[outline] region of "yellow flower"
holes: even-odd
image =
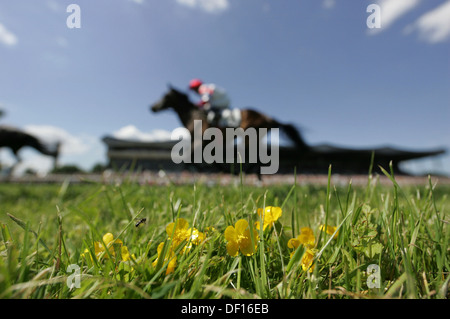
[[[136,258],[134,254],[130,255],[129,251],[127,247],[128,246],[122,246],[121,249],[122,260],[123,262],[130,261],[132,257],[135,261]]]
[[[188,223],[184,218],[180,218],[166,226],[166,232],[168,236],[172,239],[172,244],[174,248],[178,247],[185,240],[189,246],[184,246],[183,251],[191,248],[193,244],[197,245],[201,243],[204,239],[204,234],[200,232],[195,228],[190,228]]]
[[[94,245],[95,250],[95,254],[98,259],[103,255],[104,259],[108,259],[109,257],[108,253],[104,253],[107,247],[111,256],[115,257],[115,253],[114,244],[119,244],[122,248],[123,242],[119,239],[114,240],[113,234],[111,233],[106,233],[103,237],[103,241],[106,246],[106,247],[100,242],[95,242]]]
[[[327,225],[326,232],[327,234],[332,235],[334,234],[337,228],[336,226],[331,226]],[[321,225],[320,228],[321,231],[325,231],[325,225]],[[332,237],[335,239],[336,239],[339,233],[339,231]]]
[[[171,274],[169,273],[173,273],[177,263],[177,258],[174,253],[171,247],[170,247],[168,251],[164,257],[164,263],[165,263],[170,259],[166,269],[166,275]],[[164,246],[164,242],[161,242],[158,246],[157,249],[158,257],[152,264],[155,268],[158,262],[159,258],[161,258],[161,254]]]
[[[311,273],[314,269],[314,265],[312,265],[314,254],[313,248],[315,245],[315,237],[313,232],[311,228],[307,227],[302,227],[299,235],[295,238],[293,238],[288,241],[288,248],[292,248],[295,250],[289,255],[292,259],[296,249],[301,245],[305,246],[306,250],[303,255],[301,262],[300,261],[302,268],[305,272],[308,268]]]
[[[301,265],[303,270],[306,271],[309,269],[309,272],[312,272],[314,269],[315,265],[313,265],[314,251],[310,249],[307,249],[304,254],[301,261]]]
[[[269,225],[269,229],[281,216],[282,214],[282,210],[280,207],[267,206],[264,210],[260,208],[257,211],[258,215],[262,217],[263,223],[263,230],[265,230]],[[256,228],[260,230],[260,222],[256,222]]]
[[[224,234],[225,238],[228,242],[226,247],[229,255],[234,257],[238,255],[239,251],[243,254],[247,256],[253,255],[256,250],[258,238],[257,231],[253,229],[253,236],[254,242],[253,246],[251,236],[249,225],[247,221],[243,219],[241,219],[236,222],[235,227],[231,226],[227,227]]]
[[[116,251],[114,245],[119,245],[122,257],[122,261],[127,261],[131,259],[131,258],[135,259],[135,256],[130,254],[127,247],[123,245],[123,242],[119,239],[114,239],[113,233],[106,233],[103,237],[103,242],[94,242],[94,247],[95,255],[97,259],[103,258],[108,260],[110,255],[115,258]],[[84,256],[90,252],[87,248],[81,256]],[[109,252],[109,255],[106,251],[107,248]],[[104,243],[106,246],[105,248]]]
[[[205,237],[203,233],[197,230],[196,228],[192,228],[192,232],[190,236],[191,242],[197,245],[201,244]]]
[[[315,243],[315,237],[313,232],[311,228],[307,227],[303,227],[302,229],[301,227],[300,234],[295,238],[293,238],[288,241],[288,248],[293,248],[297,249],[300,245],[304,245],[306,248],[310,248],[314,247]]]

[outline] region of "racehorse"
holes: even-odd
[[[202,126],[202,133],[208,128],[212,126],[207,122],[205,112],[199,108],[189,100],[188,95],[183,93],[169,85],[169,91],[158,101],[150,107],[151,111],[158,112],[172,108],[177,114],[181,122],[184,126],[191,134],[193,136],[195,120],[201,120]],[[243,109],[239,111],[241,116],[240,126],[244,131],[249,128],[254,128],[257,132],[261,131],[258,129],[264,128],[268,130],[275,128],[281,129],[295,144],[297,150],[301,152],[306,152],[309,148],[294,125],[281,123],[278,121],[270,117],[252,109]],[[226,128],[220,128],[222,131]],[[261,138],[262,136],[257,137]]]
[[[177,113],[183,125],[192,133],[194,126],[194,120],[202,120],[202,127],[203,131],[211,126],[206,122],[206,116],[204,111],[200,110],[196,105],[189,101],[187,94],[185,94],[170,86],[169,87],[169,92],[164,95],[161,100],[158,101],[151,106],[151,110],[154,112],[159,112],[171,108]],[[309,147],[304,141],[297,130],[293,125],[281,123],[270,117],[252,109],[240,109],[241,119],[240,126],[244,131],[249,128],[253,128],[257,129],[264,128],[269,129],[278,128],[285,132],[288,137],[295,143],[296,148],[300,151],[306,151]]]
[[[5,147],[9,148],[12,152],[16,158],[16,162],[13,166],[13,168],[22,161],[18,151],[25,147],[31,147],[43,154],[50,156],[54,158],[54,167],[56,167],[59,154],[60,143],[58,142],[53,149],[47,146],[34,136],[25,132],[13,127],[5,126],[0,126],[0,148]]]

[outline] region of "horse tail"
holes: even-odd
[[[284,124],[277,122],[277,124],[282,130],[295,144],[301,151],[305,151],[309,149],[309,147],[304,140],[299,131],[294,125],[290,124]]]

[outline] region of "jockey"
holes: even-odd
[[[207,112],[207,121],[211,124],[215,124],[219,123],[223,111],[230,108],[230,100],[225,90],[219,87],[214,84],[207,84],[198,79],[194,79],[190,81],[189,88],[201,96],[201,100],[198,105],[198,106]]]

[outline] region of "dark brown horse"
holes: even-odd
[[[9,148],[12,152],[16,158],[16,162],[13,166],[13,169],[18,163],[22,162],[18,151],[25,147],[30,147],[35,149],[41,153],[50,156],[54,158],[54,167],[56,167],[59,153],[60,142],[57,143],[54,148],[50,148],[40,141],[39,139],[32,135],[15,128],[7,126],[0,126],[0,148],[5,147]]]
[[[194,120],[201,120],[203,134],[205,130],[211,127],[207,121],[205,112],[190,101],[187,95],[169,86],[169,91],[158,101],[151,106],[151,111],[158,112],[169,109],[173,109],[177,114],[184,127],[190,132],[191,136],[194,136]],[[267,129],[267,133],[270,129],[279,128],[295,143],[296,149],[300,152],[305,152],[310,148],[303,140],[296,128],[290,124],[283,124],[274,119],[252,109],[241,109],[241,122],[240,126],[244,131],[249,128],[255,128],[258,135],[265,130],[260,131],[259,129]],[[247,168],[245,172],[253,171],[259,165],[254,165]],[[259,179],[262,179],[258,170],[257,174]],[[226,128],[220,126],[220,128],[223,132]],[[259,136],[256,138],[260,139],[264,136]],[[193,145],[192,150],[197,146]],[[246,147],[248,147],[248,143],[245,143]]]
[[[211,126],[206,122],[206,114],[190,101],[187,95],[179,91],[172,87],[169,87],[169,92],[162,97],[162,99],[152,105],[150,109],[154,112],[157,112],[172,108],[178,115],[182,123],[189,131],[192,135],[194,128],[194,120],[202,120],[202,132]],[[265,128],[269,130],[273,128],[280,128],[295,144],[298,151],[306,151],[309,147],[304,141],[295,127],[290,124],[284,124],[266,115],[251,109],[241,109],[241,122],[240,126],[244,131],[249,128],[254,128],[257,130],[261,128]]]

